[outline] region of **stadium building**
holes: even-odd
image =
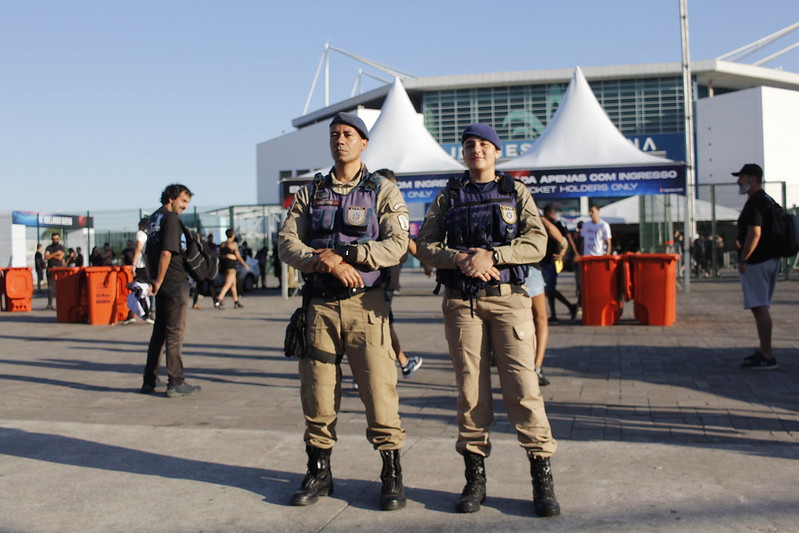
[[[696,113],[696,175],[700,198],[709,196],[709,190],[700,185],[714,183],[730,184],[734,179],[730,174],[745,162],[758,162],[764,167],[767,180],[786,182],[785,198],[780,190],[768,190],[775,198],[787,200],[788,205],[799,204],[799,152],[792,147],[799,133],[799,74],[792,72],[718,59],[691,61]],[[460,159],[459,133],[470,123],[483,122],[494,126],[503,142],[503,159],[514,158],[533,145],[555,115],[575,68],[425,77],[402,77],[402,83],[426,128],[447,153]],[[683,88],[681,66],[678,62],[581,68],[595,96],[614,125],[639,149],[677,161],[685,161]],[[287,201],[295,184],[306,181],[297,177],[331,165],[327,143],[328,125],[334,113],[354,110],[371,128],[392,85],[386,85],[303,115],[291,121],[296,130],[257,145],[257,202],[271,204]],[[714,192],[717,203],[738,209],[742,203],[730,185]],[[581,204],[575,201],[563,201],[562,208],[579,212]],[[591,198],[601,205],[618,198]]]

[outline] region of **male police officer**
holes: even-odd
[[[495,360],[507,413],[530,460],[535,508],[538,516],[554,516],[561,512],[555,497],[549,459],[556,447],[545,412],[534,367],[534,329],[529,299],[522,287],[526,274],[526,264],[538,262],[545,254],[547,238],[531,195],[523,184],[506,175],[496,173],[495,163],[500,154],[500,141],[495,131],[486,124],[471,124],[462,134],[463,151],[468,170],[462,177],[453,177],[431,205],[417,240],[418,258],[438,269],[437,281],[446,288],[443,303],[445,331],[455,372],[458,391],[458,412],[459,434],[455,449],[464,456],[466,485],[456,506],[458,512],[477,512],[486,495],[484,459],[491,451],[489,432],[493,417],[490,370],[492,353]]]
[[[397,378],[380,269],[400,263],[408,248],[409,231],[408,212],[398,187],[376,174],[370,174],[360,160],[368,141],[368,130],[361,119],[350,113],[337,113],[330,125],[330,148],[334,166],[328,175],[317,174],[313,182],[298,191],[279,236],[279,259],[303,272],[309,304],[308,315],[308,354],[299,361],[302,406],[306,421],[305,440],[308,459],[308,470],[300,489],[292,496],[292,505],[310,505],[334,490],[329,457],[336,440],[336,419],[341,397],[341,358],[346,353],[367,417],[367,439],[380,453],[383,463],[380,505],[384,511],[405,507],[399,455],[405,437],[398,411]]]

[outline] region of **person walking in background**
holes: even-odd
[[[395,292],[399,291],[400,287],[400,278],[402,265],[396,265],[383,270],[386,280],[384,289],[386,304],[387,305],[392,347],[397,356],[398,362],[404,378],[409,378],[423,365],[423,359],[420,355],[407,356],[401,347],[400,341],[394,325],[394,317],[392,307]],[[397,181],[394,172],[389,169],[383,168],[375,172],[383,176],[396,185]],[[416,249],[414,241],[409,239],[409,252],[416,257]]]
[[[557,446],[548,421],[534,366],[534,329],[529,299],[523,287],[529,264],[538,262],[545,255],[547,238],[534,201],[525,185],[506,174],[497,174],[495,167],[501,148],[499,137],[487,124],[471,124],[462,133],[464,161],[468,168],[464,175],[450,179],[447,186],[439,192],[429,209],[417,239],[419,259],[437,269],[437,282],[445,287],[443,306],[445,333],[456,377],[459,432],[455,449],[464,457],[466,484],[455,506],[457,512],[477,512],[486,497],[486,475],[484,459],[491,453],[490,430],[493,420],[493,402],[491,380],[492,353],[496,365],[506,411],[530,463],[535,511],[538,516],[560,515],[560,507],[555,497],[550,460]]]
[[[124,248],[121,253],[122,265],[127,266],[133,266],[134,262],[135,249],[134,244],[132,240],[127,240]]]
[[[115,255],[111,247],[109,242],[104,242],[102,250],[98,251],[99,257],[99,261],[98,266],[112,266]]]
[[[583,221],[578,221],[575,230],[570,238],[570,241],[574,249],[574,268],[576,305],[580,308],[582,307],[581,292],[581,283],[580,266],[577,260],[580,256],[583,250],[583,246],[584,240],[582,236]]]
[[[76,255],[75,266],[78,267],[83,267],[84,265],[84,256],[83,256],[81,247],[76,247]]]
[[[134,280],[138,282],[147,282],[149,278],[146,268],[145,260],[146,254],[145,254],[147,239],[147,234],[146,230],[149,221],[149,217],[142,217],[138,223],[138,229],[135,235],[135,242],[132,263],[134,270]],[[147,323],[154,323],[155,298],[149,290],[147,292],[148,304],[144,318]]]
[[[76,265],[77,256],[75,251],[73,248],[69,248],[67,252],[67,255],[65,261],[65,266],[70,267],[75,267]]]
[[[94,246],[91,251],[89,257],[89,266],[100,266],[101,260],[99,248],[96,246]]]
[[[44,273],[46,268],[46,264],[44,260],[42,251],[44,246],[40,243],[36,246],[36,251],[34,255],[34,266],[37,277],[37,292],[41,294],[41,287],[44,277]]]
[[[267,287],[267,264],[268,260],[269,250],[265,242],[264,244],[256,253],[255,258],[258,263],[261,288],[266,289]]]
[[[599,217],[600,209],[597,205],[591,205],[589,211],[590,221],[584,223],[581,232],[583,240],[583,255],[596,256],[607,255],[612,252],[612,237],[610,225]]]
[[[283,279],[282,272],[282,264],[279,257],[278,243],[278,239],[274,239],[272,253],[272,263],[274,274],[278,281],[278,289],[282,288]]]
[[[222,309],[225,296],[229,290],[232,295],[234,303],[234,308],[239,308],[243,307],[239,301],[237,285],[237,265],[242,264],[246,270],[250,271],[250,268],[240,254],[238,244],[235,238],[235,231],[231,228],[226,230],[227,240],[221,243],[219,247],[220,265],[220,271],[224,273],[225,277],[225,281],[214,304],[217,309]]]
[[[308,470],[299,490],[292,495],[291,505],[308,505],[333,492],[330,456],[337,439],[336,425],[341,399],[342,371],[340,365],[345,353],[364,406],[367,422],[366,437],[382,459],[380,510],[397,510],[406,506],[399,452],[405,440],[405,431],[401,424],[395,358],[387,341],[390,335],[383,285],[383,269],[401,263],[408,249],[409,229],[408,211],[398,187],[376,173],[369,173],[360,158],[368,143],[368,129],[356,114],[342,112],[335,115],[329,126],[329,146],[334,165],[327,175],[317,174],[313,182],[298,189],[279,235],[279,259],[302,272],[305,280],[302,297],[307,299],[308,351],[299,361],[300,393],[306,425],[304,437]]]
[[[549,322],[558,323],[555,303],[556,299],[564,304],[568,309],[572,322],[576,317],[578,306],[569,302],[567,298],[557,289],[558,269],[557,262],[561,264],[569,246],[569,241],[565,236],[568,232],[565,226],[558,219],[554,205],[549,204],[543,209],[544,216],[541,220],[545,227],[548,237],[546,254],[540,263],[541,271],[544,279],[546,299],[549,305],[550,315]]]
[[[211,250],[218,255],[219,251],[219,245],[214,242],[214,238],[212,233],[209,233],[207,237],[206,241]]]
[[[53,301],[55,294],[55,276],[52,269],[65,266],[66,251],[64,247],[61,243],[61,236],[57,233],[53,233],[51,237],[51,244],[45,250],[43,259],[46,263],[47,269],[47,273],[48,293],[47,291],[48,303],[44,310],[54,310]]]
[[[245,261],[246,261],[247,258],[252,258],[253,256],[252,250],[249,246],[247,241],[243,241],[240,247],[240,254]]]
[[[768,241],[773,228],[773,211],[777,204],[762,188],[763,169],[757,164],[750,163],[744,165],[740,171],[731,174],[737,177],[740,194],[748,197],[737,221],[737,232],[736,243],[738,250],[739,267],[744,309],[751,310],[756,326],[760,347],[740,364],[743,369],[762,370],[772,370],[780,368],[772,350],[772,322],[770,307],[775,288],[780,260],[769,250]]]
[[[549,330],[548,328],[549,322],[547,318],[545,287],[546,279],[542,272],[541,263],[531,265],[525,283],[532,302],[532,312],[535,329],[535,369],[540,386],[546,386],[550,384],[549,379],[544,376],[542,369],[547,347]],[[558,227],[550,222],[545,216],[541,220],[548,234],[547,255],[552,251],[549,244],[553,241],[558,243],[557,254],[563,249],[561,245],[565,240]]]
[[[149,282],[156,299],[156,317],[149,343],[141,390],[142,394],[153,394],[156,389],[161,352],[166,347],[166,360],[168,376],[167,397],[172,398],[200,393],[201,387],[186,383],[182,357],[183,341],[186,325],[189,296],[188,274],[184,265],[184,255],[181,248],[182,226],[178,216],[185,211],[191,201],[192,193],[185,185],[171,184],[166,187],[161,195],[162,206],[149,217],[147,229],[146,263]]]

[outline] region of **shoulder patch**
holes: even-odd
[[[408,217],[404,215],[398,215],[398,221],[402,230],[407,231],[409,231],[410,226]]]

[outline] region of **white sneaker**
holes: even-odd
[[[407,361],[405,365],[401,367],[403,376],[405,378],[410,378],[414,372],[422,366],[423,360],[422,356],[410,356]]]

